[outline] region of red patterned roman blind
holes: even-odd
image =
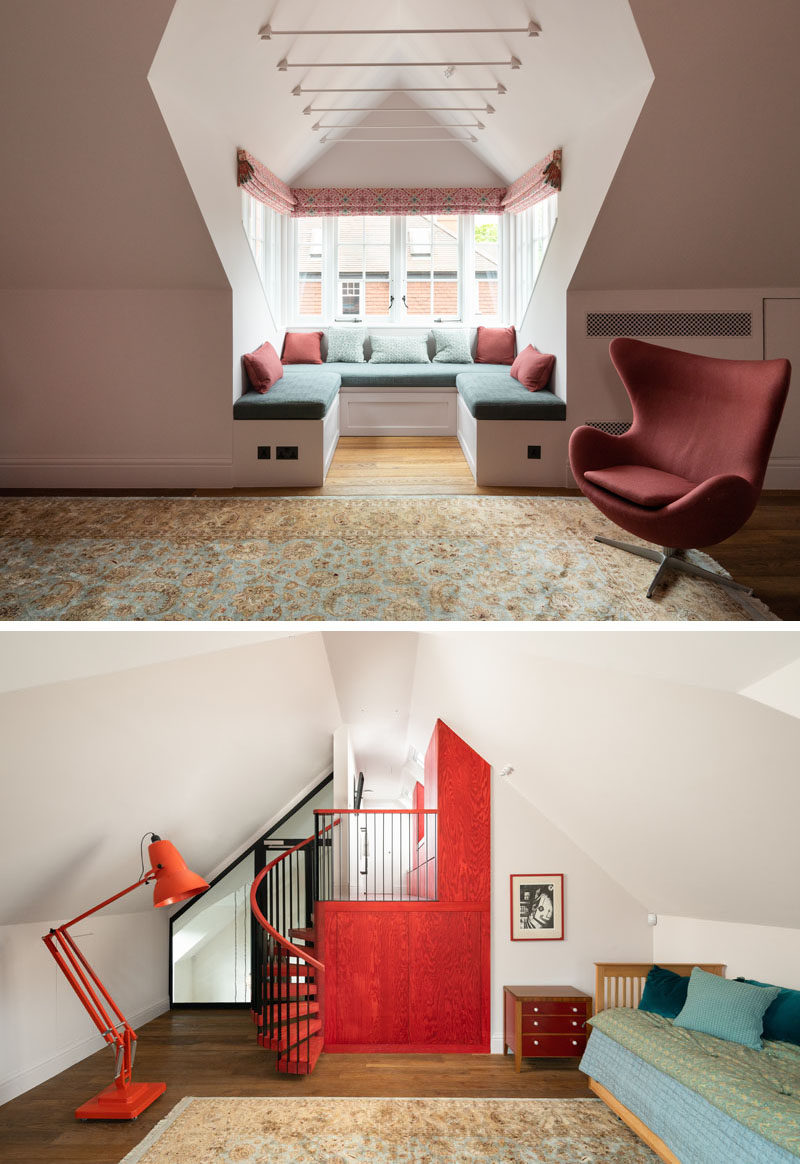
[[[502,201],[502,207],[505,212],[520,213],[553,194],[561,189],[561,173],[562,153],[561,149],[556,149],[509,186]]]
[[[294,188],[295,207],[292,213],[295,217],[316,216],[470,214],[498,214],[502,212],[503,188],[469,188]]]
[[[288,215],[293,213],[295,202],[293,193],[289,187],[252,155],[240,147],[237,151],[237,185],[243,188],[255,199],[282,214]]]

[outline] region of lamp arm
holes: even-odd
[[[155,869],[151,869],[138,881],[73,919],[51,930],[43,939],[46,946],[73,989],[105,1041],[117,1048],[115,1078],[118,1086],[125,1087],[130,1081],[136,1035],[125,1016],[91,966],[68,930],[76,924],[149,881],[155,876]],[[112,1011],[116,1018],[111,1018],[106,1006]]]

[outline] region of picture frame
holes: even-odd
[[[511,941],[545,940],[564,941],[564,874],[520,874],[510,876]]]

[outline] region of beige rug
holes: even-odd
[[[657,1157],[599,1100],[241,1098],[186,1098],[121,1163],[130,1164],[358,1164],[598,1164],[657,1164]]]
[[[390,621],[629,620],[712,621],[771,617],[761,602],[738,599],[713,584],[675,573],[652,601],[645,595],[655,567],[649,562],[592,541],[595,534],[619,536],[619,532],[584,498],[483,497],[431,498],[132,498],[46,497],[0,498],[0,620],[386,620]],[[714,561],[691,550],[689,557],[723,573]]]

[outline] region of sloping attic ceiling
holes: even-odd
[[[512,785],[649,910],[664,914],[800,928],[797,900],[800,860],[795,828],[800,807],[796,757],[800,754],[800,720],[764,706],[728,689],[728,680],[717,681],[722,690],[691,686],[693,667],[706,672],[705,656],[713,660],[719,636],[669,635],[684,642],[687,682],[648,677],[641,658],[635,674],[603,665],[596,634],[588,637],[583,663],[541,659],[535,640],[516,633],[498,651],[492,635],[444,638],[421,636],[410,731],[423,738],[436,714],[444,719],[499,770],[510,764]],[[751,637],[732,633],[711,673],[719,676],[732,642],[742,650],[737,681],[745,680],[749,665],[760,671],[767,660]],[[767,639],[767,649],[779,648],[766,667],[779,667],[784,650],[798,658],[798,635],[785,631]],[[647,635],[649,649],[657,659],[662,636]]]
[[[352,0],[344,7],[319,0],[279,0],[271,9],[260,0],[177,0],[149,77],[169,127],[174,100],[195,115],[199,130],[226,134],[261,159],[284,180],[292,183],[306,170],[306,179],[324,152],[345,151],[349,161],[350,184],[382,184],[371,147],[321,145],[312,125],[316,118],[302,114],[306,105],[374,109],[386,101],[387,93],[291,94],[292,87],[375,88],[443,87],[449,92],[413,95],[416,102],[463,107],[491,103],[497,112],[480,118],[487,125],[475,144],[461,146],[504,182],[510,182],[562,141],[606,114],[652,77],[627,0],[538,0],[535,4],[514,0],[394,0],[377,5],[371,0]],[[279,36],[261,42],[256,34],[267,19],[274,29],[388,28],[526,28],[532,18],[542,26],[542,36],[531,39],[526,33],[447,36]],[[523,66],[461,66],[446,80],[443,66],[409,67],[408,62],[509,61],[513,53]],[[348,62],[348,67],[277,70],[282,57],[299,63]],[[445,165],[459,185],[457,148],[449,145]],[[494,90],[500,81],[508,88],[506,95],[457,91],[471,85]],[[442,159],[434,147],[429,153],[434,173],[441,174]],[[409,159],[430,147],[406,146]],[[359,67],[358,61],[386,61],[382,67]],[[446,172],[431,184],[448,185]],[[448,115],[432,114],[443,125]],[[344,115],[358,123],[359,113]]]
[[[673,914],[798,927],[796,823],[800,801],[796,777],[800,720],[738,694],[791,670],[800,661],[800,632],[614,632],[520,630],[508,632],[306,630],[264,640],[262,632],[225,631],[188,636],[205,641],[203,652],[187,655],[186,633],[173,628],[154,634],[86,631],[14,632],[0,660],[0,788],[0,924],[66,918],[138,878],[138,838],[152,829],[176,842],[192,868],[207,876],[330,767],[333,730],[350,723],[359,767],[397,795],[408,746],[424,751],[436,717],[444,719],[499,771],[512,764],[511,781],[518,790],[648,909]],[[128,911],[149,909],[148,891],[140,890],[120,903]],[[65,667],[64,641],[76,660],[72,675]]]

